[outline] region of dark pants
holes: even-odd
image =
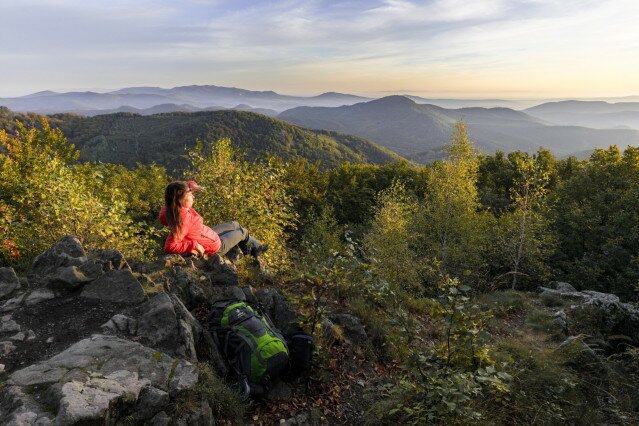
[[[252,237],[245,228],[241,227],[237,221],[232,221],[217,225],[211,228],[219,235],[221,242],[221,247],[217,253],[223,255],[229,252],[234,247],[238,245],[244,254],[250,254],[251,248],[259,246],[259,242]]]

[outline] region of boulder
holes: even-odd
[[[554,281],[552,281],[548,283],[548,288],[564,293],[577,292],[576,288],[570,284],[566,282]]]
[[[111,421],[115,424],[126,413],[134,412],[137,407],[145,407],[145,411],[135,412],[138,421],[150,420],[166,403],[165,394],[174,395],[193,389],[198,379],[197,367],[187,361],[179,360],[135,342],[113,336],[95,335],[77,343],[49,359],[14,372],[7,381],[10,389],[16,389],[18,401],[11,406],[25,406],[33,402],[30,412],[44,411],[38,401],[47,402],[56,414],[54,424],[101,424]],[[15,414],[13,410],[0,410],[0,424]],[[7,398],[7,388],[0,391],[0,400]],[[32,395],[25,395],[24,389],[28,389]]]
[[[115,334],[120,333],[131,335],[135,335],[137,332],[137,320],[122,314],[115,314],[111,319],[101,326],[104,332]]]
[[[280,293],[277,289],[261,289],[254,294],[257,300],[263,307],[278,329],[286,336],[290,336],[303,330],[299,326],[300,318],[287,302],[287,298]],[[252,292],[249,290],[249,294]]]
[[[18,308],[22,302],[26,294],[27,293],[21,293],[10,299],[5,301],[0,307],[0,313],[4,313],[12,311]]]
[[[0,392],[0,424],[16,426],[29,425],[48,425],[53,424],[53,415],[45,410],[27,391],[17,386],[9,386]]]
[[[119,370],[103,377],[97,375],[84,382],[78,381],[70,381],[62,385],[61,396],[58,405],[58,412],[55,420],[57,425],[73,425],[81,423],[88,423],[110,418],[117,418],[119,413],[112,413],[117,402],[135,401],[138,397],[142,388],[149,384],[149,379],[140,380],[137,373],[124,370]]]
[[[43,301],[52,299],[56,296],[52,290],[45,288],[40,288],[33,291],[27,296],[24,303],[28,306],[34,305]]]
[[[359,318],[349,314],[337,314],[331,316],[331,320],[342,328],[345,336],[354,344],[364,344],[368,339],[365,329]]]
[[[205,264],[204,268],[207,272],[211,282],[213,285],[224,286],[238,286],[239,284],[237,269],[233,263],[219,255],[212,255]]]
[[[73,236],[67,235],[57,242],[49,249],[37,256],[34,260],[31,267],[30,274],[33,275],[44,276],[54,272],[58,267],[73,266],[79,266],[87,262],[87,256],[79,240]]]
[[[44,277],[38,280],[43,284],[51,288],[72,291],[77,289],[91,280],[89,277],[85,276],[83,272],[76,266],[63,266],[65,267],[60,267]]]
[[[170,297],[165,293],[161,293],[148,300],[145,304],[140,307],[141,314],[138,320],[137,334],[143,343],[154,348],[164,349],[170,353],[177,351],[186,352],[178,347],[183,346],[180,340],[177,317]]]
[[[137,304],[143,302],[146,298],[144,290],[139,282],[128,268],[127,269],[113,270],[106,273],[83,289],[81,296],[87,298],[98,299],[116,303]]]
[[[13,292],[20,287],[20,282],[13,268],[7,267],[2,267],[0,270],[0,300],[10,297]]]
[[[556,312],[553,317],[553,323],[558,326],[561,332],[562,332],[566,331],[568,326],[567,317],[566,313],[562,310]]]
[[[246,296],[240,287],[234,286],[215,286],[210,288],[209,295],[210,293],[209,300],[212,303],[217,301],[226,300],[233,300],[246,301]]]
[[[96,250],[90,252],[89,256],[91,260],[97,261],[103,265],[103,270],[106,271],[110,270],[131,269],[127,262],[122,253],[116,250]]]
[[[137,420],[151,419],[168,405],[169,401],[169,394],[163,390],[150,386],[146,386],[141,391],[135,410],[135,416]]]

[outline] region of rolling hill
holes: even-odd
[[[214,141],[223,137],[230,137],[235,145],[245,151],[250,159],[270,154],[279,156],[285,159],[305,158],[312,162],[319,161],[323,167],[332,167],[344,162],[360,162],[383,163],[402,159],[397,154],[359,137],[328,131],[312,131],[255,113],[231,110],[188,113],[178,112],[145,116],[129,113],[122,113],[89,117],[70,114],[58,114],[50,116],[50,122],[61,130],[80,151],[82,161],[100,161],[133,166],[138,162],[147,164],[153,162],[164,165],[170,170],[183,168],[186,164],[184,157],[185,147],[194,147],[196,139]],[[13,118],[34,122],[34,116],[13,115],[6,109],[0,109],[0,125],[11,129]]]
[[[639,102],[620,102],[612,103],[601,101],[563,101],[561,102],[549,102],[524,110],[527,114],[537,117],[552,123],[564,125],[572,125],[596,128],[630,128],[639,129]]]
[[[371,140],[415,161],[425,162],[441,156],[441,147],[448,143],[453,125],[457,120],[465,121],[472,139],[484,153],[491,153],[498,149],[508,152],[515,150],[534,151],[542,146],[552,150],[559,156],[596,147],[617,144],[622,146],[639,144],[639,131],[624,129],[612,129],[602,130],[571,126],[553,126],[538,118],[533,117],[523,112],[505,108],[472,108],[448,109],[426,104],[418,104],[406,97],[391,96],[373,101],[334,108],[300,107],[285,111],[277,117],[301,126],[318,129],[328,129],[360,136]]]

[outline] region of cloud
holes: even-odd
[[[101,75],[108,86],[118,84],[115,78],[155,83],[173,78],[174,85],[211,79],[210,83],[255,81],[263,76],[283,87],[292,79],[302,82],[304,73],[310,87],[314,81],[331,81],[320,73],[339,74],[339,80],[365,75],[370,84],[415,79],[444,78],[447,72],[453,78],[473,72],[501,76],[505,73],[548,72],[558,67],[581,66],[589,59],[606,63],[621,76],[623,66],[636,63],[639,34],[635,23],[639,17],[639,3],[627,0],[605,2],[590,0],[494,0],[476,1],[450,0],[410,1],[402,0],[366,1],[286,0],[282,1],[168,0],[27,0],[12,2],[0,0],[0,50],[5,78],[0,87],[27,86],[46,73],[24,72],[24,64],[49,70],[46,77],[60,85],[75,79],[85,86],[105,85],[95,78]],[[79,68],[88,75],[76,75]],[[580,72],[589,73],[588,66]]]

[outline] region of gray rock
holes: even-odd
[[[77,266],[74,265],[70,266],[65,266],[57,268],[56,270],[39,280],[43,284],[52,288],[73,291],[90,281],[90,278],[86,277]]]
[[[149,300],[140,308],[142,313],[138,320],[137,335],[141,337],[144,343],[156,348],[162,348],[171,351],[177,350],[181,343],[178,328],[177,317],[170,297],[165,293],[160,293]]]
[[[212,255],[206,263],[205,268],[208,273],[212,284],[222,286],[238,286],[239,284],[237,269],[233,263],[219,255]]]
[[[137,320],[122,314],[116,314],[106,323],[101,326],[102,329],[106,331],[107,330],[115,334],[118,332],[133,335],[137,334]]]
[[[216,368],[220,375],[224,376],[229,372],[226,364],[219,352],[217,345],[215,344],[211,335],[188,310],[177,295],[171,293],[170,296],[176,313],[176,317],[190,325],[195,343],[196,349],[198,353],[203,355],[204,359]]]
[[[43,426],[52,424],[53,416],[49,413],[26,392],[22,389],[16,386],[9,386],[0,392],[0,424],[10,426],[39,425]]]
[[[55,298],[55,294],[52,290],[45,288],[40,288],[33,291],[27,296],[24,303],[28,306],[34,305],[43,301]]]
[[[13,311],[14,310],[20,306],[26,294],[27,293],[22,293],[17,295],[11,299],[5,301],[0,307],[0,313],[4,313]]]
[[[121,252],[114,250],[95,250],[90,253],[91,259],[97,260],[103,264],[104,271],[115,269],[115,270],[124,269],[131,269]]]
[[[35,275],[44,276],[54,272],[58,267],[75,266],[79,266],[85,263],[87,260],[86,254],[79,240],[73,236],[67,235],[57,242],[48,250],[36,256],[32,264],[30,274]]]
[[[554,281],[550,281],[552,282],[549,282],[546,288],[547,288],[561,292],[565,292],[568,293],[573,292],[577,292],[576,288],[570,284],[566,282]]]
[[[554,314],[553,319],[554,324],[555,324],[564,332],[567,328],[568,323],[567,320],[567,316],[566,314],[562,309]]]
[[[24,341],[26,338],[27,337],[25,333],[21,332],[19,332],[14,335],[9,337],[9,340],[16,341]]]
[[[186,416],[177,420],[175,424],[178,426],[212,426],[215,424],[210,406],[207,401],[203,400],[199,403],[199,407],[195,408],[193,412]]]
[[[81,340],[64,351],[49,359],[14,372],[7,381],[11,385],[24,386],[52,384],[61,381],[70,370],[77,369],[83,369],[91,375],[95,374],[101,377],[107,377],[112,373],[124,371],[137,374],[137,381],[144,382],[167,392],[170,377],[172,382],[180,383],[183,389],[189,383],[193,383],[192,376],[198,372],[192,364],[184,360],[177,360],[167,355],[132,341],[106,335],[95,335],[90,338]]]
[[[0,334],[11,333],[19,332],[21,329],[20,325],[16,322],[15,321],[8,318],[3,317],[2,323],[0,325]]]
[[[167,426],[170,424],[171,418],[163,411],[162,411],[157,414],[151,419],[150,424],[152,426]]]
[[[35,340],[36,336],[33,330],[28,330],[27,333],[27,341]]]
[[[139,379],[137,372],[121,370],[102,377],[94,377],[85,382],[75,381],[69,381],[62,386],[59,410],[55,420],[57,425],[72,425],[80,423],[100,422],[109,417],[108,413],[118,400],[125,402],[136,400],[142,388],[148,385],[149,379]]]
[[[138,420],[144,420],[151,419],[168,405],[169,401],[169,396],[167,392],[152,386],[146,386],[141,390],[135,410],[135,418]]]
[[[179,353],[177,354],[192,361],[197,363],[197,354],[195,346],[195,342],[192,328],[187,322],[182,319],[178,319],[178,331],[182,344],[179,348],[184,348],[184,353]]]
[[[214,302],[228,299],[244,301],[246,298],[245,293],[239,287],[235,286],[215,286],[210,289],[210,302]]]
[[[331,316],[332,321],[343,329],[345,336],[354,344],[364,344],[368,339],[365,329],[358,317],[348,314],[339,314]]]
[[[180,393],[187,390],[193,389],[197,383],[198,379],[198,370],[194,365],[185,361],[182,361],[175,366],[173,377],[169,384],[168,390],[170,397],[175,397]]]
[[[81,297],[97,299],[113,302],[131,304],[137,304],[143,302],[146,297],[143,289],[141,285],[129,269],[122,269],[110,271],[86,286],[81,293]]]
[[[90,281],[92,281],[98,278],[105,272],[103,263],[95,259],[91,259],[82,265],[78,267],[79,271]]]
[[[4,355],[8,355],[16,349],[16,346],[10,341],[0,341],[0,354]]]
[[[284,335],[289,336],[302,331],[299,325],[300,319],[294,310],[289,305],[285,296],[275,289],[260,289],[255,295],[256,298],[262,305],[276,326]]]
[[[0,270],[0,300],[4,299],[10,296],[14,291],[20,287],[20,283],[18,278],[13,268],[7,267],[2,267]]]

